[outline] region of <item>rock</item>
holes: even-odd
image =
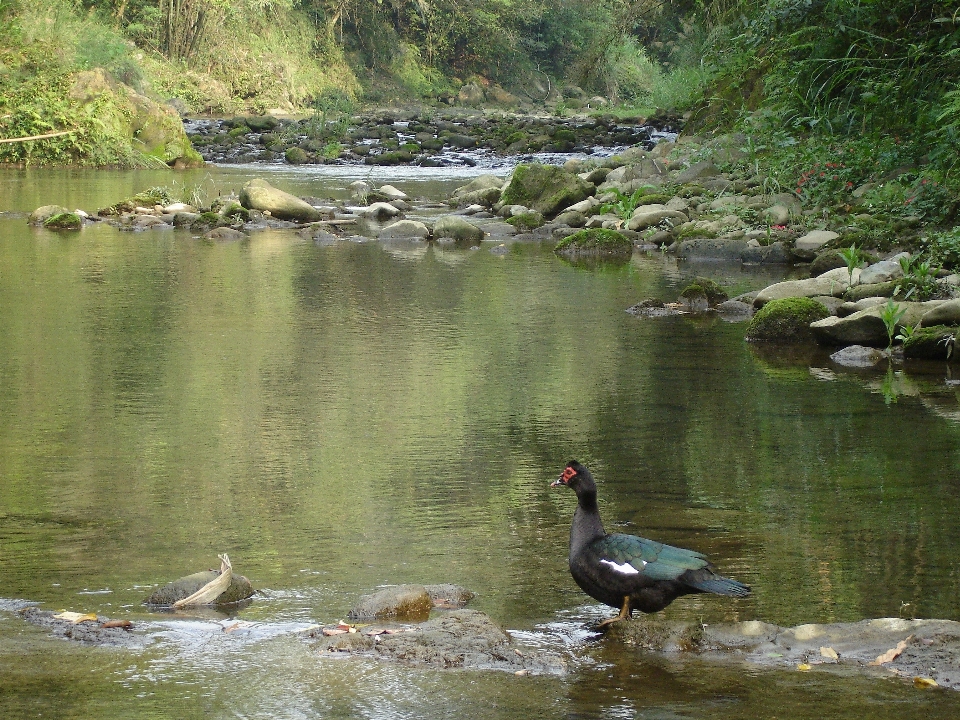
[[[510,107],[514,107],[520,104],[520,99],[505,89],[498,85],[493,85],[486,90],[486,96],[489,101],[496,104]]]
[[[811,263],[810,270],[810,277],[816,277],[824,273],[834,269],[847,267],[846,261],[841,255],[839,251],[831,249],[818,254]]]
[[[752,304],[739,301],[740,300],[731,299],[718,304],[715,308],[720,315],[722,319],[728,322],[739,322],[749,320],[754,311]]]
[[[405,201],[409,199],[408,195],[391,185],[387,184],[380,187],[378,191],[388,199],[388,201],[393,201],[398,200]]]
[[[771,206],[764,211],[764,218],[769,225],[785,226],[789,221],[790,217],[790,208],[783,204],[778,203]]]
[[[760,291],[754,302],[755,307],[759,308],[771,300],[795,297],[812,297],[820,295],[825,295],[841,297],[848,287],[848,276],[846,268],[830,271],[818,277],[798,280],[790,280],[776,283]],[[855,271],[854,280],[857,276]]]
[[[459,242],[468,242],[474,244],[482,241],[484,234],[480,228],[462,217],[454,215],[441,217],[435,222],[432,235],[436,238],[451,238]]]
[[[240,202],[244,208],[267,212],[272,216],[279,219],[306,223],[320,221],[323,216],[320,212],[301,199],[274,187],[265,180],[261,179],[254,179],[246,183],[241,190],[239,196]]]
[[[236,241],[246,239],[247,235],[244,232],[227,227],[219,227],[211,230],[204,234],[204,237],[210,239],[226,241]]]
[[[586,215],[591,213],[592,210],[600,206],[601,202],[595,196],[591,196],[577,203],[572,204],[566,208],[566,212],[575,212],[582,213]]]
[[[885,283],[858,284],[847,289],[844,294],[844,297],[851,302],[857,302],[864,299],[871,299],[877,297],[888,298],[893,295],[897,286],[897,281],[883,282]]]
[[[840,350],[830,355],[831,361],[843,367],[860,368],[868,368],[876,366],[880,361],[887,358],[887,353],[872,347],[867,347],[859,345],[851,345]]]
[[[158,589],[143,601],[145,605],[169,607],[178,601],[188,597],[196,592],[220,575],[219,571],[210,570],[192,574],[181,578]],[[247,578],[234,572],[229,587],[212,603],[217,606],[237,603],[249,598],[253,595],[254,591],[250,582]]]
[[[590,256],[612,256],[629,258],[633,251],[633,243],[624,235],[613,230],[599,229],[585,229],[572,234],[560,241],[555,248],[555,252],[568,258]]]
[[[682,223],[688,222],[689,218],[682,212],[668,209],[663,204],[652,204],[638,207],[634,212],[627,224],[627,229],[635,231],[640,231],[652,226],[657,225],[666,220],[671,221],[673,225],[678,225]]]
[[[396,206],[389,203],[383,202],[376,202],[365,208],[359,211],[361,217],[371,218],[380,221],[396,217],[402,213]]]
[[[481,86],[475,83],[466,83],[460,89],[457,96],[457,100],[461,105],[470,106],[476,106],[481,104],[484,100],[485,95]]]
[[[728,300],[728,296],[721,286],[711,279],[704,277],[696,277],[691,284],[687,285],[680,293],[681,298],[688,301],[692,298],[703,297],[709,306],[713,306]]]
[[[450,199],[459,207],[475,204],[481,204],[487,207],[491,206],[499,200],[504,181],[494,175],[486,174],[476,178],[469,183],[456,189]]]
[[[888,297],[875,296],[877,297],[868,297],[855,301],[843,301],[837,308],[835,314],[841,317],[846,317],[862,310],[870,308],[879,305],[883,305],[887,302]]]
[[[891,258],[884,260],[861,269],[859,284],[864,285],[886,283],[903,277],[903,273],[902,268],[899,262],[900,258],[910,258],[909,253],[904,252],[896,255]]]
[[[163,213],[168,214],[174,214],[182,212],[196,214],[196,208],[188,204],[181,202],[177,202],[175,203],[171,203],[162,208]]]
[[[349,613],[349,617],[354,620],[366,620],[390,618],[404,619],[413,621],[424,620],[428,617],[433,604],[430,595],[424,586],[408,584],[387,588],[374,594],[362,596],[359,602]]]
[[[430,238],[431,234],[429,228],[422,222],[411,220],[400,220],[385,227],[378,233],[378,239],[383,240],[426,240]]]
[[[812,339],[811,323],[828,317],[829,312],[825,306],[807,297],[788,297],[772,300],[764,304],[753,317],[746,331],[746,339],[757,341],[800,342]]]
[[[794,246],[794,253],[798,258],[812,260],[823,245],[832,240],[839,238],[839,234],[835,232],[822,230],[817,230],[809,232],[796,240]]]
[[[852,345],[856,344],[874,347],[887,347],[888,337],[886,327],[880,316],[886,304],[871,307],[857,312],[843,318],[832,316],[810,324],[817,342],[826,345]],[[901,302],[896,304],[905,311],[895,327],[897,332],[905,325],[917,326],[924,314],[945,301],[930,301],[925,303]]]
[[[82,71],[73,76],[73,82],[68,92],[68,97],[82,105],[81,113],[95,116],[106,134],[128,138],[132,149],[161,160],[170,166],[183,167],[203,165],[203,160],[193,148],[189,139],[185,134],[183,122],[175,109],[166,105],[161,105],[124,84],[116,81],[106,70],[99,68]]]
[[[29,224],[34,225],[42,225],[50,218],[56,215],[64,214],[70,212],[65,208],[58,205],[42,206],[34,210],[30,215],[28,219]]]
[[[746,240],[740,239],[712,238],[691,238],[675,243],[669,248],[669,252],[690,260],[740,261],[747,246]]]
[[[518,648],[508,633],[483,613],[472,610],[462,609],[442,613],[426,622],[412,628],[396,628],[391,626],[362,628],[360,632],[339,634],[324,638],[322,632],[315,632],[321,653],[371,653],[382,658],[401,661],[407,664],[449,668],[494,669],[516,672],[561,673],[567,668],[565,662],[557,655],[532,648]]]
[[[594,186],[580,178],[575,174],[554,166],[535,164],[526,165],[522,164],[516,167],[510,182],[502,194],[500,201],[505,204],[521,204],[539,212],[548,217],[552,217],[568,207],[587,198],[595,192]]]
[[[288,163],[296,165],[308,163],[310,161],[310,157],[306,151],[298,146],[294,146],[287,149],[284,153],[284,158]]]
[[[581,228],[585,226],[586,222],[585,216],[581,213],[576,211],[572,211],[568,209],[556,216],[555,221],[573,228]]]
[[[439,584],[437,585],[426,585],[424,587],[430,597],[434,607],[447,609],[464,607],[475,597],[475,593],[461,586],[453,584]]]
[[[702,161],[692,165],[678,174],[675,179],[677,184],[687,184],[705,178],[716,176],[719,172],[716,166],[710,161]]]
[[[942,302],[938,305],[930,310],[921,317],[920,322],[920,327],[929,327],[939,325],[960,325],[960,299],[955,299]]]
[[[830,296],[814,296],[812,299],[823,304],[831,315],[835,315],[839,314],[839,308],[846,304],[841,298]]]
[[[756,247],[749,246],[745,248],[741,254],[741,261],[745,264],[787,264],[792,262],[793,258],[787,250],[782,242],[776,241],[769,245]]]
[[[42,223],[44,228],[51,230],[81,230],[83,223],[82,219],[77,214],[69,212],[62,212],[50,216]]]
[[[114,621],[104,616],[95,616],[95,620],[74,623],[70,620],[56,617],[59,613],[30,606],[18,611],[25,621],[50,631],[54,637],[95,645],[121,647],[140,647],[143,641],[130,632],[134,626],[130,621]]]
[[[955,344],[960,330],[957,326],[937,325],[916,328],[912,335],[903,341],[903,351],[906,358],[941,360],[952,360],[958,356]]]
[[[454,147],[461,149],[468,149],[476,147],[477,143],[476,139],[468,135],[457,133],[451,133],[445,137],[446,142]]]

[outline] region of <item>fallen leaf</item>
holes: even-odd
[[[101,627],[105,629],[113,628],[132,629],[133,625],[132,621],[126,620],[110,620],[103,623]]]
[[[77,624],[83,622],[96,622],[98,619],[95,613],[86,613],[88,614],[66,611],[52,616],[56,619],[65,620]]]
[[[822,657],[834,660],[838,660],[839,658],[838,653],[831,647],[820,647],[820,653]]]
[[[811,670],[811,665],[806,663],[802,663],[797,665],[797,670],[802,672],[806,672]]]
[[[879,666],[893,661],[904,651],[908,643],[913,637],[912,635],[898,643],[896,647],[891,649],[879,656],[875,660],[868,663],[869,666]]]
[[[348,633],[347,629],[335,628],[323,628],[321,633],[325,636],[334,636]]]
[[[227,633],[231,633],[241,628],[241,624],[238,622],[232,624],[228,626],[223,627],[223,632]]]
[[[916,688],[923,689],[935,687],[939,686],[937,682],[931,678],[918,677],[914,677],[913,681]]]

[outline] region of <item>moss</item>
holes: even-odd
[[[955,339],[960,333],[960,328],[941,325],[916,329],[911,336],[903,340],[903,348],[904,356],[908,358],[941,360],[954,359],[957,355],[957,350],[953,346]]]
[[[676,234],[676,241],[693,238],[703,238],[712,239],[717,237],[717,232],[699,227],[695,226],[690,226],[692,227],[685,228]]]
[[[633,244],[626,236],[613,230],[595,228],[581,230],[566,237],[557,244],[555,251],[560,254],[579,255],[622,255],[629,256],[633,250]]]
[[[219,214],[225,218],[238,219],[244,222],[249,221],[249,210],[237,202],[234,202],[224,207]]]
[[[306,151],[299,147],[292,147],[287,149],[284,155],[286,161],[291,164],[302,164],[309,161],[309,156]]]
[[[503,205],[523,205],[539,212],[548,217],[553,216],[567,207],[588,197],[595,191],[594,186],[562,168],[537,164],[521,164],[516,167],[512,178],[501,198]]]
[[[230,223],[217,212],[204,212],[191,224],[191,229],[198,230],[202,230],[219,227]]]
[[[156,186],[136,194],[111,206],[98,210],[98,214],[102,216],[118,215],[127,212],[133,212],[136,207],[152,208],[156,205],[165,206],[174,201],[169,189],[162,186]]]
[[[769,302],[755,314],[746,331],[746,340],[755,340],[788,342],[807,341],[814,338],[809,327],[811,323],[826,318],[830,313],[822,303],[809,298],[784,298]]]
[[[82,221],[80,217],[74,213],[68,212],[66,213],[59,213],[52,216],[42,223],[44,227],[51,230],[80,230],[82,226]]]

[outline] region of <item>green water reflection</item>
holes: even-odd
[[[593,615],[566,572],[566,540],[574,499],[547,484],[572,456],[590,465],[597,476],[607,526],[705,550],[727,574],[754,585],[752,599],[683,598],[665,612],[668,617],[715,621],[753,618],[787,625],[897,615],[959,619],[960,483],[955,393],[937,377],[936,407],[919,392],[888,404],[870,377],[830,377],[746,346],[742,326],[703,318],[637,319],[623,310],[643,296],[674,297],[688,270],[657,254],[637,257],[624,268],[572,268],[538,245],[515,245],[508,254],[367,243],[319,247],[288,232],[262,232],[241,243],[215,244],[178,232],[121,233],[103,225],[65,236],[27,228],[22,217],[0,217],[0,598],[23,597],[61,608],[141,618],[140,602],[153,585],[216,563],[221,551],[266,594],[240,614],[248,620],[328,622],[343,616],[359,594],[386,583],[458,582],[478,592],[475,606],[518,630],[564,618],[576,625]],[[71,647],[0,612],[0,715],[7,717],[445,717],[453,715],[607,717],[767,716],[816,717],[918,717],[957,708],[953,695],[919,693],[898,683],[854,676],[783,674],[651,659],[597,642],[577,650],[585,664],[568,678],[517,678],[486,673],[436,673],[370,663],[319,662],[300,642],[282,639],[232,650],[226,659],[197,653],[174,663],[163,648],[134,652]],[[106,205],[126,187],[85,188],[68,177],[77,205]],[[28,210],[53,181],[48,177],[5,210]],[[718,268],[737,287],[762,286],[769,278]],[[132,177],[131,191],[156,181]]]

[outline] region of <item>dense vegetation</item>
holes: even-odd
[[[746,156],[734,160],[817,207],[843,207],[849,192],[870,182],[880,187],[875,202],[929,222],[950,221],[956,213],[956,179],[960,140],[960,5],[955,1],[883,0],[589,0],[173,0],[0,0],[0,137],[9,138],[80,127],[84,132],[43,142],[44,161],[84,160],[99,164],[122,155],[122,144],[66,98],[71,72],[98,67],[137,90],[192,113],[257,113],[276,108],[289,111],[401,100],[450,103],[463,82],[503,86],[523,102],[560,113],[584,107],[584,98],[603,97],[606,113],[627,106],[631,112],[693,111],[689,131],[739,131]],[[0,160],[24,161],[23,147],[0,143]]]

